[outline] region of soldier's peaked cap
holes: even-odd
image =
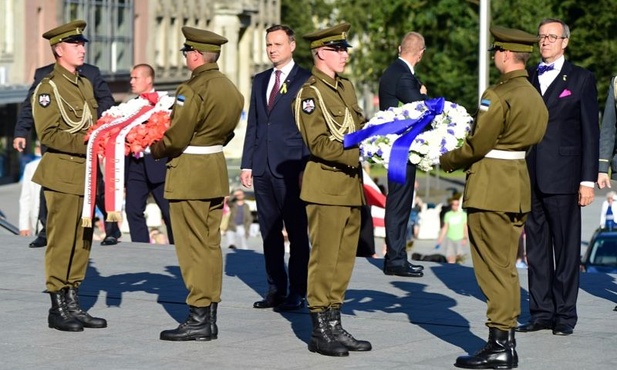
[[[43,38],[48,39],[52,46],[62,42],[74,43],[77,42],[88,42],[88,40],[83,34],[84,30],[86,27],[86,22],[82,20],[75,20],[52,29],[48,31],[43,34]]]
[[[226,38],[210,31],[209,31],[186,26],[182,28],[182,32],[186,39],[184,46],[181,51],[197,50],[203,52],[220,52],[222,45],[228,42]]]
[[[529,53],[533,51],[533,45],[537,44],[540,39],[536,36],[521,30],[497,26],[490,26],[490,32],[494,38],[494,42],[489,51],[495,50],[495,47],[499,47],[505,50],[516,52],[525,52]]]
[[[347,41],[348,31],[351,25],[348,23],[341,23],[332,27],[316,31],[303,35],[304,39],[310,42],[310,48],[313,49],[324,46],[333,46],[352,47]]]

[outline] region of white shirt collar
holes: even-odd
[[[284,81],[290,73],[293,68],[295,64],[294,60],[293,59],[283,67],[279,70],[281,70],[281,81]],[[276,69],[277,68],[273,68],[272,73],[272,77],[274,77]]]
[[[414,67],[407,61],[404,58],[400,57],[398,58],[403,61],[409,68],[411,72],[411,73],[415,75]]]
[[[548,64],[544,62],[540,63],[540,65],[548,65],[552,64],[553,66],[553,71],[560,71],[562,68],[565,61],[565,59],[564,54],[557,59],[557,60],[552,63]]]

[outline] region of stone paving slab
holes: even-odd
[[[223,301],[219,306],[219,340],[207,342],[170,343],[158,340],[159,332],[176,326],[188,314],[184,302],[186,291],[182,282],[173,247],[123,242],[115,246],[94,245],[87,277],[80,291],[81,302],[92,314],[106,318],[110,326],[105,329],[88,329],[80,333],[65,333],[47,328],[48,295],[41,292],[44,288],[43,262],[44,250],[27,248],[27,239],[16,236],[0,236],[3,251],[0,263],[0,369],[156,369],[160,368],[213,369],[342,369],[449,369],[458,355],[474,351],[483,345],[486,337],[484,299],[476,284],[471,266],[425,263],[426,277],[411,279],[384,275],[380,269],[382,260],[358,258],[343,310],[344,326],[357,337],[370,340],[374,350],[367,353],[353,353],[347,358],[331,358],[311,353],[306,349],[310,334],[310,319],[307,310],[281,314],[268,310],[253,310],[252,304],[266,288],[263,269],[263,256],[258,250],[225,250]],[[545,369],[616,368],[617,364],[614,354],[617,343],[617,312],[612,311],[617,297],[616,275],[582,274],[579,303],[580,319],[574,335],[567,337],[554,336],[548,331],[517,335],[520,369]],[[526,309],[526,274],[521,273],[524,320]]]

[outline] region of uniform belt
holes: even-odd
[[[221,145],[215,145],[211,146],[187,146],[187,147],[183,152],[183,154],[212,154],[219,153],[223,151],[223,146]]]
[[[511,160],[525,159],[526,152],[524,151],[508,151],[493,149],[486,154],[485,157],[488,158],[498,159]]]

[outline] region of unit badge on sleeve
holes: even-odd
[[[48,94],[39,94],[38,99],[40,106],[44,107],[44,108],[50,105],[51,101],[50,95]]]
[[[309,98],[302,101],[302,111],[308,114],[311,114],[315,109],[315,102],[313,98]]]

